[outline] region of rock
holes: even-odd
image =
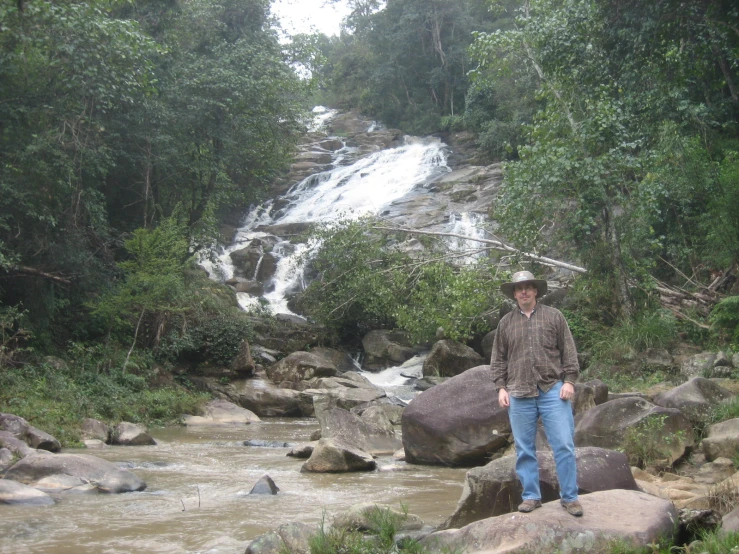
[[[4,473],[14,462],[14,456],[12,452],[8,448],[2,447],[0,450],[0,478]]]
[[[230,369],[235,372],[240,376],[244,377],[253,375],[256,366],[251,355],[250,346],[247,339],[243,339],[239,347],[239,351],[232,362],[231,361]]]
[[[318,441],[309,459],[302,465],[301,472],[329,473],[374,470],[376,466],[376,462],[370,454],[334,439],[323,438]]]
[[[515,471],[515,455],[497,459],[482,467],[473,468],[467,472],[463,492],[455,511],[443,525],[443,528],[457,528],[478,520],[515,511],[521,500],[522,488]],[[578,471],[578,485],[579,493],[585,495],[593,492],[614,489],[639,490],[628,463],[628,459],[623,453],[594,447],[576,448],[576,460]],[[540,467],[540,483],[543,503],[559,499],[559,489],[553,457],[551,451],[537,453]]]
[[[289,523],[280,526],[274,530],[259,536],[253,540],[247,548],[244,554],[282,554],[286,552],[293,554],[310,554],[310,547],[309,542],[311,537],[315,535],[318,531],[316,527],[302,523]]]
[[[81,478],[64,474],[56,474],[42,478],[34,483],[34,488],[46,493],[65,493],[88,494],[93,494],[99,492],[96,486]]]
[[[485,365],[470,369],[418,395],[406,408],[402,417],[402,437],[407,463],[450,465],[454,466],[483,464],[487,462],[492,454],[507,447],[510,428],[507,410],[499,406],[489,366]]]
[[[0,479],[0,504],[13,504],[32,505],[36,506],[43,505],[52,505],[56,502],[46,493],[21,483],[8,479]]]
[[[692,424],[679,410],[657,406],[644,399],[636,397],[628,397],[604,403],[584,413],[576,423],[575,434],[575,445],[580,446],[595,446],[603,448],[616,449],[621,448],[628,429],[643,425],[654,418],[664,418],[662,424],[656,432],[658,436],[651,439],[657,442],[665,441],[664,453],[671,463],[682,457],[688,448],[694,445]]]
[[[96,439],[106,443],[110,443],[111,434],[111,430],[109,426],[99,420],[90,418],[87,418],[83,420],[81,429],[83,437],[87,439]]]
[[[361,420],[367,423],[371,426],[377,429],[380,429],[389,436],[395,436],[394,427],[393,423],[390,420],[385,410],[381,406],[375,405],[377,406],[372,406],[363,411],[360,416]]]
[[[113,443],[119,445],[130,446],[155,445],[156,441],[148,434],[146,428],[142,425],[135,424],[128,422],[121,422],[115,427],[112,435]]]
[[[317,356],[308,352],[294,352],[276,363],[269,366],[266,371],[268,376],[274,383],[283,388],[289,388],[299,390],[299,382],[319,377],[331,377],[337,375],[337,368],[329,361],[320,356]]]
[[[255,440],[247,440],[243,442],[244,446],[252,447],[265,448],[289,448],[293,446],[293,444],[287,442],[279,441]]]
[[[721,533],[723,534],[731,532],[732,533],[739,533],[739,507],[737,507],[722,517]]]
[[[675,361],[666,349],[650,348],[646,350],[643,356],[643,363],[644,369],[650,372],[654,372],[660,370],[668,370],[672,368]]]
[[[109,447],[106,443],[98,439],[85,439],[83,442],[87,449],[103,449]]]
[[[346,410],[350,410],[357,406],[366,404],[386,397],[386,392],[377,386],[372,388],[344,388],[344,387],[332,389],[308,389],[301,392],[301,413],[305,416],[309,416],[314,415],[315,403],[317,399],[325,398],[332,406],[339,407]]]
[[[595,404],[598,405],[605,403],[609,400],[609,395],[608,386],[602,381],[598,379],[593,379],[595,380],[590,380],[582,384],[593,389],[593,396]]]
[[[709,376],[713,366],[716,357],[714,353],[710,352],[705,352],[684,358],[680,366],[680,375],[689,380],[695,377],[702,377]]]
[[[24,418],[6,413],[0,413],[0,431],[5,431],[11,434],[17,439],[24,442],[33,449],[44,450],[52,452],[58,452],[62,449],[59,441],[49,434],[29,424]]]
[[[321,427],[321,435],[322,439],[332,438],[362,451],[377,455],[385,454],[389,455],[396,451],[402,444],[395,434],[392,424],[385,418],[384,423],[378,425],[357,416],[348,411],[341,408],[324,409],[321,405],[326,399],[316,398],[316,416]]]
[[[716,355],[714,362],[713,361],[714,368],[724,366],[729,368],[733,367],[732,361],[724,351],[719,351]]]
[[[363,532],[375,532],[379,531],[377,520],[391,517],[398,522],[397,531],[407,531],[418,530],[424,527],[424,522],[419,516],[395,509],[386,505],[380,505],[371,502],[355,505],[335,516],[331,525],[333,529],[356,530]]]
[[[204,425],[219,425],[248,424],[261,421],[259,417],[251,411],[241,407],[231,402],[221,399],[214,399],[207,403],[204,409],[204,416],[184,416],[184,423],[189,426]]]
[[[28,446],[24,441],[17,438],[9,431],[0,431],[0,447],[8,450],[13,454],[21,458],[36,454],[36,450]]]
[[[595,397],[596,388],[583,383],[575,383],[575,395],[571,403],[573,415],[577,415],[583,413],[596,406]]]
[[[734,397],[732,393],[708,379],[701,377],[694,377],[688,381],[668,391],[655,396],[653,402],[660,406],[678,409],[694,423],[701,424],[708,422],[712,408],[724,400]]]
[[[492,357],[492,351],[496,332],[494,328],[484,336],[481,342],[481,346],[483,353],[483,358],[487,364],[489,363]]]
[[[423,376],[452,377],[474,367],[483,365],[485,361],[478,353],[468,346],[448,339],[444,339],[436,342],[433,346],[429,354],[423,364]]]
[[[446,378],[436,377],[432,376],[428,376],[417,380],[414,384],[414,388],[420,391],[424,391],[429,389],[447,380]]]
[[[374,401],[351,408],[351,412],[357,415],[362,416],[367,409],[372,408],[376,408],[384,412],[385,415],[392,425],[400,425],[403,411],[406,407],[384,402],[381,400]]]
[[[251,490],[249,494],[251,495],[255,494],[268,495],[276,495],[280,489],[276,485],[272,479],[269,475],[265,474],[257,481]]]
[[[568,516],[557,501],[545,503],[542,507],[528,514],[508,514],[477,521],[459,529],[451,529],[434,533],[421,540],[421,544],[439,551],[446,549],[453,551],[462,551],[466,554],[529,552],[605,552],[604,543],[610,539],[621,539],[639,547],[664,539],[670,540],[674,536],[678,520],[678,512],[670,502],[641,492],[629,490],[606,490],[584,495],[579,499],[584,508],[585,516],[579,518]]]
[[[264,284],[258,281],[241,278],[236,278],[229,281],[238,281],[234,284],[227,282],[227,284],[232,284],[234,287],[236,292],[241,293],[245,293],[257,297],[264,295]]]
[[[324,358],[334,365],[340,373],[353,372],[358,375],[357,371],[359,367],[354,361],[352,357],[344,351],[328,348],[321,347],[311,348],[310,352],[315,355]]]
[[[294,457],[300,459],[306,459],[310,457],[318,441],[317,440],[308,443],[304,443],[296,446],[291,449],[286,455],[290,457]]]
[[[712,461],[720,457],[732,458],[739,453],[739,417],[714,424],[707,427],[705,436],[701,443],[703,451],[707,460]]]
[[[146,487],[146,483],[130,471],[121,468],[109,462],[90,455],[72,454],[61,454],[38,456],[29,456],[21,460],[11,467],[6,474],[4,479],[10,479],[33,486],[37,481],[53,476],[71,476],[93,485],[101,492],[112,493],[120,493],[134,491],[143,491]]]
[[[363,369],[370,371],[379,371],[395,365],[400,365],[417,354],[417,350],[411,347],[410,343],[406,334],[400,331],[386,330],[373,330],[366,334],[362,340],[365,357],[363,364]]]
[[[231,400],[237,404],[253,412],[260,417],[293,417],[301,415],[300,401],[301,393],[293,390],[279,388],[269,382],[262,379],[237,380],[224,387],[219,387],[217,382],[211,382],[215,389],[222,392]]]
[[[732,365],[733,367],[738,368],[739,366],[739,352],[737,352],[733,354],[731,359]]]

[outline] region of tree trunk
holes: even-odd
[[[628,284],[628,276],[623,264],[623,257],[615,217],[612,209],[609,205],[603,208],[603,214],[605,225],[605,238],[608,245],[611,259],[611,263],[614,273],[618,313],[624,317],[632,317],[634,313],[634,307]]]

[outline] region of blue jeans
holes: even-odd
[[[516,471],[523,488],[522,500],[541,500],[538,463],[536,451],[537,420],[541,416],[545,432],[553,453],[560,489],[560,496],[563,501],[570,502],[578,499],[577,472],[574,445],[574,423],[570,401],[560,399],[560,393],[563,383],[559,381],[546,393],[539,389],[539,396],[532,398],[510,398],[509,416],[517,455]]]

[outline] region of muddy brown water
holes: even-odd
[[[384,457],[378,458],[378,471],[346,474],[308,474],[299,472],[303,461],[287,457],[288,448],[246,447],[242,442],[251,439],[296,443],[305,441],[318,426],[315,419],[271,419],[243,427],[176,428],[154,429],[151,433],[159,443],[154,447],[112,447],[102,450],[66,450],[73,453],[89,453],[127,467],[146,481],[148,486],[144,492],[115,495],[59,495],[55,505],[46,507],[0,506],[0,553],[104,554],[113,553],[186,553],[241,554],[252,539],[282,524],[295,521],[316,524],[358,503],[369,501],[397,506],[402,503],[429,524],[438,525],[452,513],[462,492],[465,469],[411,465]],[[248,495],[255,482],[265,473],[270,475],[281,490],[276,496]]]

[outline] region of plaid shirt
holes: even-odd
[[[579,368],[576,349],[572,335],[563,314],[557,309],[538,303],[529,319],[518,308],[503,316],[496,331],[490,365],[496,389],[505,388],[511,396],[519,398],[534,397],[538,396],[537,387],[546,392],[559,380],[575,384],[579,374]]]

